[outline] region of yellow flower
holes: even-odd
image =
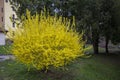
[[[64,66],[78,57],[83,56],[84,52],[83,45],[84,47],[84,41],[82,41],[82,34],[78,34],[75,30],[75,21],[74,19],[72,23],[71,20],[70,20],[61,16],[60,17],[56,16],[51,16],[46,12],[32,16],[31,16],[29,11],[27,11],[27,15],[25,18],[23,15],[22,19],[23,18],[22,24],[17,27],[14,32],[14,36],[11,36],[10,35],[12,35],[12,33],[11,29],[9,34],[11,40],[12,39],[14,43],[13,42],[12,48],[12,52],[16,57],[18,60],[25,64],[29,67],[32,65],[33,66],[37,69],[39,70],[44,69],[44,68],[49,69],[50,66],[57,67]]]

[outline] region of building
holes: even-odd
[[[14,20],[16,16],[14,11],[11,5],[10,4],[9,0],[0,0],[0,45],[5,45],[5,38],[6,40],[5,32],[8,31],[9,27],[15,27],[15,22],[12,22],[11,20],[12,18]],[[11,16],[11,19],[10,18]]]

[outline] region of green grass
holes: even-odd
[[[0,54],[10,54],[9,49],[10,51],[10,45],[6,45],[4,46],[0,46]]]
[[[0,62],[0,80],[120,80],[120,62],[119,64],[120,59],[120,55],[118,54],[114,54],[108,55],[101,54],[97,55],[93,55],[92,57],[88,58],[78,58],[75,62],[68,65],[66,70],[64,71],[61,69],[50,69],[47,73],[40,71],[34,70],[36,69],[30,69],[32,70],[28,71],[25,65],[18,63],[16,63],[16,61],[9,60],[9,61]]]

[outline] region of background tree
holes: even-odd
[[[32,13],[30,14],[35,14],[37,12],[39,13],[44,7],[44,6],[49,9],[51,14],[55,11],[61,15],[67,17],[69,17],[73,15],[76,16],[77,24],[78,24],[77,31],[81,32],[83,30],[86,32],[91,32],[92,34],[92,41],[94,49],[94,53],[98,53],[98,48],[99,32],[99,16],[98,18],[99,12],[99,6],[98,1],[100,0],[56,0],[58,1],[54,0],[27,0],[23,1],[25,0],[14,0],[12,1],[11,2],[11,3],[16,12],[19,17],[22,15],[26,15],[25,14],[26,9],[30,10]]]
[[[116,44],[120,43],[120,22],[119,24],[120,20],[120,0],[117,0],[114,2],[115,6],[114,4],[113,16],[113,20],[112,18],[113,22],[114,30],[112,35],[112,39],[111,39],[114,44]]]
[[[101,32],[103,33],[101,33],[105,38],[106,43],[105,44],[105,49],[106,53],[109,53],[108,48],[109,40],[111,40],[112,34],[114,31],[113,30],[115,29],[113,25],[114,24],[113,21],[113,8],[114,4],[113,0],[101,0],[101,5],[102,3],[101,8],[101,22],[102,26],[101,27]]]
[[[94,53],[98,54],[98,50],[99,38],[102,36],[104,36],[106,40],[106,53],[108,53],[108,46],[109,40],[112,40],[112,42],[119,42],[120,39],[115,37],[119,37],[119,20],[120,18],[115,16],[118,15],[119,15],[119,6],[120,0],[115,1],[113,0],[12,0],[12,1],[10,0],[12,5],[16,12],[19,18],[21,15],[25,15],[26,8],[32,12],[31,15],[35,14],[36,12],[38,13],[46,7],[48,9],[49,9],[51,15],[55,15],[53,14],[56,13],[65,17],[70,18],[74,15],[76,18],[76,22],[77,26],[76,28],[78,32],[80,32],[84,31],[85,33],[84,37],[88,39],[88,40],[92,42],[93,47],[94,51]]]
[[[76,7],[78,8],[76,8],[78,12],[77,13],[78,17],[79,15],[79,11],[81,14],[81,18],[78,19],[80,23],[79,24],[78,29],[81,30],[81,29],[85,31],[86,35],[86,36],[91,38],[94,51],[95,54],[98,54],[98,50],[99,36],[100,28],[99,30],[100,24],[99,26],[100,20],[100,5],[101,5],[99,1],[100,0],[85,0],[84,3],[84,5],[80,11],[78,6]],[[80,4],[78,3],[82,3],[78,0],[77,5],[78,5]],[[88,35],[89,34],[91,35]]]
[[[27,8],[30,12],[31,10],[31,15],[33,15],[37,13],[35,12],[39,13],[42,12],[40,11],[44,9],[44,5],[48,10],[51,6],[52,2],[51,0],[9,0],[11,3],[12,7],[16,13],[19,18],[23,15],[26,15],[26,10]]]

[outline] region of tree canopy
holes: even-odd
[[[112,40],[113,43],[119,43],[120,41],[120,36],[119,38],[120,32],[120,26],[119,22],[120,16],[120,9],[119,11],[120,5],[120,0],[10,0],[11,3],[19,18],[20,18],[21,15],[25,15],[27,9],[31,11],[31,15],[35,14],[37,13],[35,12],[40,13],[45,7],[50,10],[49,11],[51,15],[55,15],[53,14],[56,13],[59,15],[63,15],[62,16],[70,18],[71,16],[75,16],[76,18],[76,22],[77,26],[76,28],[78,32],[81,32],[83,29],[85,33],[85,37],[87,37],[87,39],[91,40],[94,49],[94,53],[98,53],[98,49],[99,39],[101,36],[104,36],[106,40],[106,51],[108,54],[108,46],[109,40]]]

